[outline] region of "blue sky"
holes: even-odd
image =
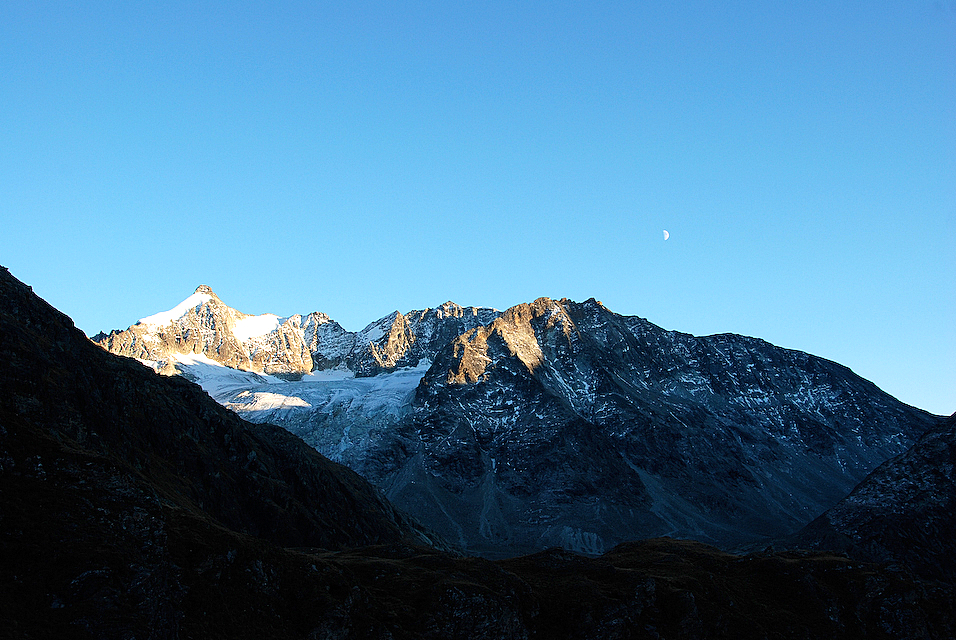
[[[698,334],[738,332],[839,361],[908,403],[939,413],[956,412],[956,4],[950,0],[833,0],[826,2],[445,2],[260,3],[218,2],[67,3],[14,0],[0,4],[0,262],[89,333],[128,326],[139,318],[172,307],[204,282],[240,311],[286,315],[320,310],[354,331],[389,312],[434,306],[446,301],[503,308],[543,296],[601,300],[615,312],[642,316],[666,328]]]

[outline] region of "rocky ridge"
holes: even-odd
[[[348,332],[322,312],[283,318],[270,314],[255,316],[240,312],[224,304],[209,286],[201,285],[189,298],[172,310],[143,319],[127,329],[98,334],[92,339],[112,353],[158,363],[170,373],[179,371],[176,355],[197,354],[234,369],[283,376],[292,380],[305,373],[341,368],[360,376],[368,376],[404,367],[413,367],[432,358],[437,349],[464,331],[492,320],[499,312],[488,308],[462,307],[450,301],[436,308],[412,311],[404,315],[397,311],[370,324],[360,332]]]

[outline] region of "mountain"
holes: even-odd
[[[351,349],[355,339],[321,312],[282,318],[271,314],[255,315],[244,314],[224,304],[208,286],[200,285],[193,294],[171,310],[144,318],[127,330],[98,335],[94,339],[112,352],[140,359],[169,362],[180,354],[201,354],[232,368],[276,374],[300,374],[313,370],[313,357],[323,364],[338,364]]]
[[[717,638],[851,638],[942,639],[956,636],[956,598],[951,585],[922,580],[907,572],[824,553],[793,552],[737,556],[697,543],[660,539],[622,544],[594,559],[557,549],[497,562],[445,552],[425,544],[435,539],[390,507],[371,486],[276,427],[249,424],[225,411],[187,380],[161,377],[138,363],[108,354],[92,344],[65,317],[0,268],[0,618],[0,638],[70,638],[175,640],[179,638],[393,640],[659,638],[663,640]]]
[[[924,435],[906,452],[884,463],[864,479],[849,495],[812,522],[787,542],[787,546],[838,550],[869,561],[901,563],[931,578],[956,582],[956,453],[956,413]]]
[[[249,420],[282,425],[331,458],[343,462],[382,488],[393,502],[462,547],[491,557],[533,552],[553,545],[597,555],[628,539],[665,535],[699,540],[727,547],[795,532],[840,500],[875,467],[912,445],[938,418],[899,402],[837,363],[734,334],[699,337],[663,329],[642,318],[616,315],[594,299],[582,303],[544,298],[500,312],[447,305],[429,311],[386,316],[359,333],[347,355],[292,381],[224,368],[228,362],[207,346],[201,356],[174,355],[176,370],[200,383],[217,400]],[[130,342],[121,336],[141,333],[140,343],[150,340],[141,324],[97,340],[108,349]],[[191,308],[168,327],[193,326],[205,302]],[[172,342],[179,351],[197,350],[190,341]]]
[[[593,299],[583,303],[541,299],[506,311],[492,323],[462,335],[440,352],[418,387],[409,416],[400,426],[393,442],[382,442],[375,457],[385,472],[366,474],[386,489],[388,497],[465,547],[491,554],[508,547],[526,551],[552,545],[598,554],[626,539],[668,535],[727,546],[795,531],[841,499],[874,467],[903,450],[936,421],[935,417],[901,403],[838,364],[743,336],[721,335],[700,338],[661,329],[641,318],[615,315]]]
[[[466,331],[490,322],[499,315],[498,311],[490,308],[462,307],[452,302],[447,302],[436,308],[412,311],[404,315],[397,311],[371,324],[356,336],[355,350],[346,360],[346,366],[358,376],[363,376],[392,371],[398,368],[417,367],[421,363],[431,361],[440,348]]]

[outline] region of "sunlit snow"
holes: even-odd
[[[279,327],[284,319],[272,314],[265,314],[256,316],[247,316],[237,321],[233,328],[233,334],[238,341],[245,342],[253,338],[262,336],[270,333]]]
[[[282,384],[287,382],[274,376],[230,368],[202,354],[191,353],[187,354],[176,353],[171,354],[168,361],[138,360],[157,371],[163,370],[167,365],[172,364],[187,378],[199,383],[210,396],[223,393],[232,393],[255,386],[269,384]]]
[[[310,404],[304,400],[296,396],[290,396],[277,393],[259,391],[259,392],[242,391],[237,397],[242,398],[242,406],[245,411],[272,411],[284,409],[299,408],[312,408]]]
[[[372,323],[359,334],[361,342],[376,342],[386,334],[379,323]]]
[[[207,302],[212,299],[211,295],[197,292],[191,295],[171,310],[146,317],[139,320],[140,324],[157,326],[161,326],[178,319],[187,313],[189,310]]]
[[[355,374],[351,370],[343,368],[337,369],[330,369],[318,371],[314,371],[303,375],[300,382],[318,382],[344,380],[354,378]]]

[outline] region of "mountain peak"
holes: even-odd
[[[439,318],[448,316],[457,317],[462,315],[463,307],[454,302],[449,300],[437,307],[436,312]]]
[[[218,297],[214,292],[209,286],[205,284],[200,284],[196,289],[193,294],[208,295],[214,297]]]

